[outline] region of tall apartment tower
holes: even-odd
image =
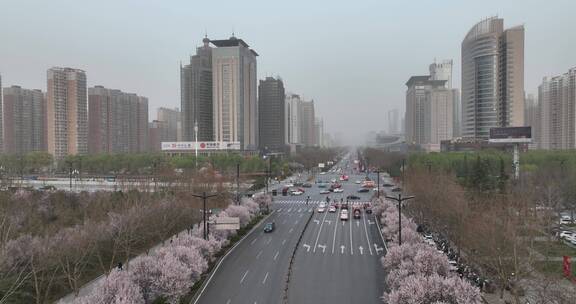
[[[299,95],[289,93],[286,96],[286,123],[288,132],[287,133],[287,140],[289,144],[302,144],[301,133],[301,128],[300,128],[302,116],[302,101]]]
[[[316,142],[316,135],[314,130],[315,128],[315,112],[314,101],[312,100],[310,101],[302,101],[301,106],[301,118],[300,123],[301,143],[306,146],[309,147],[315,146]]]
[[[446,80],[445,87],[446,88],[453,91],[451,92],[452,98],[452,105],[451,105],[453,114],[451,119],[452,129],[452,133],[449,137],[460,137],[460,122],[461,118],[460,101],[460,93],[458,89],[453,89],[452,84],[452,80],[453,60],[443,60],[440,62],[436,62],[436,61],[429,66],[430,80]]]
[[[257,69],[257,53],[248,47],[250,46],[242,40],[233,36],[228,40],[211,40],[212,44],[217,47],[212,50],[213,110],[214,141],[240,142],[242,150],[255,150],[258,146]]]
[[[260,149],[264,151],[270,151],[279,152],[284,150],[286,140],[285,139],[285,91],[283,81],[279,78],[267,77],[259,82],[259,101],[258,105],[259,113],[259,141]]]
[[[21,155],[36,151],[42,151],[46,150],[45,126],[45,117],[46,105],[43,92],[39,90],[32,90],[24,89],[18,86],[14,86],[4,89],[3,93],[4,97],[3,103],[4,138],[4,153]]]
[[[540,126],[540,117],[538,109],[538,104],[536,99],[533,94],[527,94],[525,97],[525,105],[524,117],[525,125],[531,127],[532,131],[532,141],[529,145],[529,149],[534,149],[538,147],[539,132]]]
[[[395,109],[388,111],[388,133],[391,134],[398,134],[399,115],[399,113],[398,109]]]
[[[166,135],[162,140],[169,141],[178,141],[181,139],[178,135],[179,133],[179,129],[181,126],[181,113],[178,108],[172,109],[161,107],[157,111],[157,120],[161,121],[166,123],[167,131]]]
[[[550,78],[545,78],[539,87],[538,110],[540,126],[538,133],[539,136],[538,141],[539,148],[546,149],[576,149],[576,68],[571,69],[566,73],[562,75]]]
[[[517,26],[504,31],[502,18],[492,17],[478,23],[468,32],[462,43],[462,136],[477,139],[488,139],[490,128],[496,127],[519,126],[524,126],[524,26]]]
[[[213,108],[212,49],[209,45],[210,41],[206,36],[203,40],[203,46],[197,48],[196,55],[190,57],[190,64],[181,68],[181,100],[182,140],[187,141],[196,141],[194,128],[196,123],[198,128],[197,141],[212,141],[214,136],[213,121]]]
[[[85,154],[88,152],[88,125],[87,98],[86,75],[84,71],[78,69],[54,67],[47,70],[47,140],[48,152],[52,154],[56,159],[61,159],[68,155]]]
[[[109,89],[102,86],[98,86],[88,89],[89,100],[88,147],[89,154],[112,153],[139,153],[146,152],[148,147],[148,102],[147,98],[113,89]]]
[[[322,118],[316,117],[315,116],[314,126],[315,142],[314,146],[323,147],[324,145],[324,123]]]

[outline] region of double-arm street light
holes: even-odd
[[[398,206],[399,210],[398,209],[399,217],[399,236],[398,241],[400,246],[402,243],[401,225],[402,209],[402,203],[407,200],[415,198],[415,196],[408,196],[402,197],[402,193],[398,194],[398,197],[386,196],[387,199],[394,200],[398,202]]]
[[[192,194],[193,197],[202,198],[203,200],[203,225],[204,229],[203,234],[205,240],[208,240],[208,230],[209,228],[206,219],[207,210],[206,207],[206,200],[209,198],[214,197],[219,195],[217,194],[208,194],[204,191],[201,195],[197,194]]]

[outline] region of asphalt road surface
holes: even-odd
[[[355,193],[359,186],[354,181],[362,179],[365,175],[352,175],[347,170],[350,180],[343,183],[344,193],[321,195],[317,185],[306,189],[306,193],[300,196],[274,196],[273,212],[265,222],[275,222],[277,228],[271,233],[264,233],[261,226],[243,240],[224,260],[198,298],[195,303],[233,304],[242,303],[257,304],[282,303],[290,257],[302,232],[303,238],[297,250],[288,291],[288,299],[290,303],[380,303],[384,285],[384,273],[379,261],[384,253],[383,244],[373,217],[364,213],[360,219],[353,219],[343,222],[339,220],[339,210],[335,213],[320,213],[314,212],[319,201],[326,201],[326,195],[332,200],[343,198],[350,194],[355,194],[361,197],[360,202],[369,201],[373,193]],[[317,179],[328,182],[341,176],[336,173],[317,176]],[[313,217],[306,230],[303,231],[309,216]],[[341,163],[334,167],[346,167]],[[306,196],[310,196],[308,204]]]

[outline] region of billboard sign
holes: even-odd
[[[192,151],[196,150],[196,146],[199,151],[229,150],[240,150],[240,142],[161,142],[161,151]]]
[[[236,230],[240,229],[240,222],[239,217],[216,217],[214,221],[215,229],[218,230]]]
[[[532,138],[531,127],[530,126],[526,127],[507,127],[491,128],[489,142],[492,143],[530,143]]]
[[[323,163],[319,163],[318,166],[318,168],[325,168],[325,164]]]

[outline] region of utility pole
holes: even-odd
[[[377,198],[381,197],[380,196],[380,169],[379,169],[375,171],[377,174]]]
[[[194,194],[192,194],[193,197],[202,198],[203,200],[203,225],[204,229],[203,234],[205,240],[208,240],[208,225],[209,225],[206,220],[207,209],[206,208],[206,200],[209,198],[217,196],[219,194],[210,194],[210,195],[203,191],[202,195]]]
[[[194,124],[195,142],[195,169],[198,170],[198,165],[197,161],[198,157],[198,125],[196,120]]]
[[[387,199],[394,200],[398,202],[399,224],[399,239],[398,237],[399,245],[403,244],[402,243],[402,240],[401,235],[402,237],[401,231],[402,227],[401,225],[402,207],[402,203],[407,200],[415,198],[415,196],[408,196],[402,197],[402,194],[400,193],[399,192],[398,197],[386,196]]]

